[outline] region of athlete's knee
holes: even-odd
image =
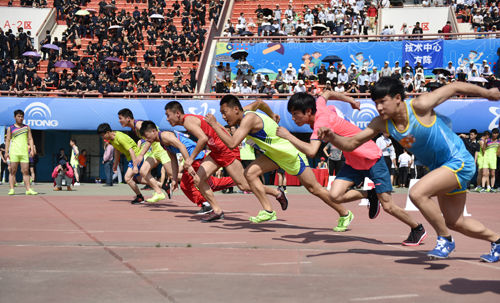
[[[382,204],[381,202],[382,207],[386,213],[391,214],[393,214],[394,213],[396,209],[396,205],[394,203],[390,202],[382,202],[381,200]]]
[[[411,190],[410,188],[409,194],[410,200],[416,205],[422,202],[426,197],[425,193],[414,188],[412,188]]]
[[[342,193],[339,191],[330,191],[329,194],[330,199],[335,202],[342,202],[343,198],[343,193]]]
[[[455,220],[450,220],[445,218],[445,223],[448,228],[455,231],[459,231],[462,230],[462,225],[463,221],[462,218],[454,219]]]
[[[319,183],[315,183],[317,184],[308,184],[304,185],[308,191],[312,194],[317,196],[318,195],[320,194],[321,190],[323,190],[323,187],[320,186]]]

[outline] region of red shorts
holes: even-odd
[[[209,156],[221,167],[226,167],[233,163],[235,159],[236,160],[240,160],[240,153],[239,148],[235,148],[235,149],[230,150],[230,153],[214,152],[210,152]]]

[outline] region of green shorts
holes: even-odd
[[[479,168],[481,168],[496,169],[497,165],[497,159],[496,152],[494,153],[490,153],[484,154],[482,161],[482,167]]]
[[[29,155],[27,154],[9,154],[10,160],[10,162],[17,163],[29,163]]]
[[[149,155],[155,159],[155,160],[159,161],[162,165],[167,163],[171,161],[169,156],[165,149],[161,146],[159,142],[154,142],[151,146],[151,155]]]
[[[264,154],[290,175],[299,175],[309,166],[307,158],[305,155],[299,152],[295,155],[287,154],[283,153],[281,157],[273,159],[271,156],[265,153]]]

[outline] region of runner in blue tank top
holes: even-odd
[[[374,118],[366,129],[352,137],[341,137],[328,128],[322,128],[320,138],[330,142],[342,149],[351,150],[374,137],[383,131],[387,131],[406,148],[412,152],[417,159],[429,167],[432,171],[412,187],[409,193],[410,198],[433,227],[438,235],[436,247],[427,254],[432,258],[446,258],[454,250],[455,245],[448,228],[474,238],[491,241],[491,252],[481,256],[481,260],[488,262],[496,262],[500,260],[500,235],[487,228],[481,223],[473,219],[463,217],[466,198],[466,183],[473,177],[475,169],[474,160],[467,151],[463,143],[439,115],[434,112],[434,108],[453,96],[458,95],[478,96],[494,101],[500,100],[500,91],[496,88],[488,90],[472,84],[457,82],[442,87],[430,93],[424,94],[415,99],[405,102],[405,93],[403,85],[399,80],[388,77],[382,77],[371,90],[371,97],[374,101],[380,116]],[[439,206],[432,201],[432,196],[438,196]]]

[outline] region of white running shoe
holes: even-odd
[[[79,182],[75,182],[74,185],[75,186],[80,186],[80,183]]]

